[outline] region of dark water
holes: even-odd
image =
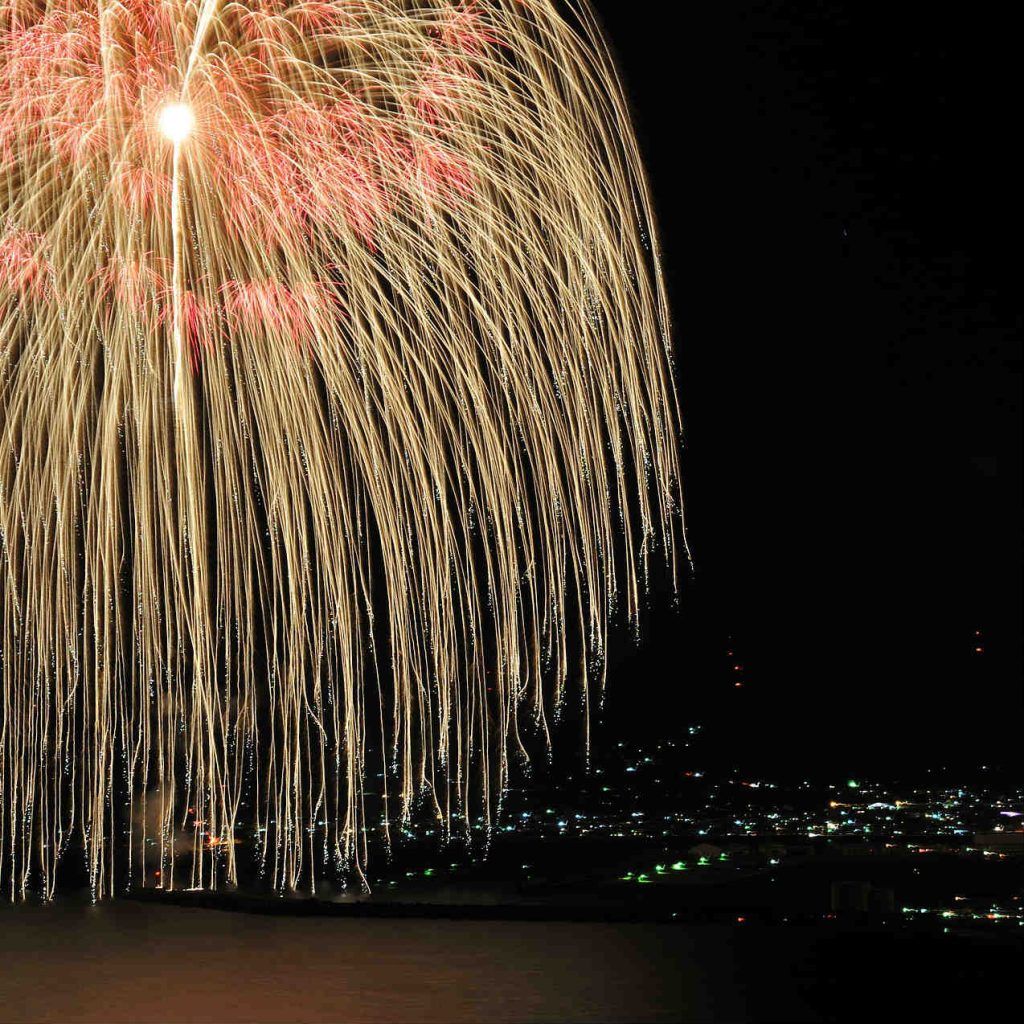
[[[744,1004],[728,987],[728,930],[689,930],[659,925],[288,918],[114,902],[98,906],[15,907],[0,909],[0,1019],[7,1024],[34,1022],[375,1022],[666,1021],[744,1020]]]
[[[870,1021],[880,1014],[902,1020],[1002,1019],[1016,999],[1022,943],[1016,934],[959,935],[896,929],[754,926],[678,926],[654,924],[305,917],[243,913],[130,902],[0,907],[0,1023],[47,1022],[281,1024],[451,1024],[551,1022],[691,1022],[695,1024],[746,1024],[752,1022]]]

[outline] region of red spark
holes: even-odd
[[[261,281],[228,281],[221,288],[227,322],[246,332],[266,331],[276,335],[290,338],[298,350],[309,344],[316,332],[319,318],[334,302],[330,285],[318,282],[305,283],[290,287],[279,281],[270,279]]]
[[[220,12],[216,32],[225,44],[207,48],[186,89],[197,123],[181,162],[185,218],[199,201],[222,213],[218,228],[231,238],[255,243],[269,253],[298,252],[347,234],[374,252],[385,244],[387,219],[433,224],[438,204],[452,210],[471,197],[477,186],[471,159],[460,147],[463,112],[500,37],[473,0],[438,6],[419,26],[418,59],[392,103],[381,103],[380,88],[361,77],[308,88],[294,88],[291,68],[312,66],[324,47],[370,48],[365,27],[380,16],[379,5],[369,0],[258,0]],[[58,189],[66,182],[93,180],[105,203],[137,222],[139,252],[110,257],[95,278],[109,303],[139,314],[153,304],[157,324],[166,329],[170,320],[166,269],[141,249],[157,247],[169,234],[171,197],[170,148],[154,129],[162,106],[183,97],[186,58],[180,48],[181,10],[163,0],[123,0],[99,9],[89,0],[58,0],[41,13],[33,4],[10,6],[0,37],[0,167],[17,160],[47,166]],[[281,280],[228,280],[230,269],[219,282],[184,292],[182,313],[194,362],[200,347],[212,348],[219,325],[278,331],[302,349],[316,333],[319,318],[339,316],[338,283],[298,285]],[[0,239],[0,287],[21,298],[60,300],[43,235],[12,230]]]
[[[49,291],[53,275],[53,268],[45,253],[45,241],[41,235],[28,232],[15,232],[0,238],[0,290],[9,290],[16,293],[22,298],[42,299]]]
[[[148,303],[155,300],[166,289],[165,278],[155,268],[152,257],[139,259],[113,259],[97,277],[101,288],[120,306],[140,315],[146,308]]]

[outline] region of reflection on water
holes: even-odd
[[[742,1020],[745,1015],[730,986],[728,933],[710,929],[692,931],[662,925],[271,917],[116,901],[98,906],[9,907],[0,911],[0,1018],[7,1024],[44,1021],[81,1022],[369,1022],[565,1022]]]

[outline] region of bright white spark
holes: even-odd
[[[185,141],[195,128],[195,116],[190,106],[183,103],[171,103],[161,109],[158,119],[158,127],[162,134],[170,141],[178,145]]]

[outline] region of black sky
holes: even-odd
[[[1018,260],[1019,205],[1012,187],[1009,28],[994,11],[926,5],[738,3],[652,5],[602,0],[597,6],[619,57],[653,180],[674,309],[678,375],[686,429],[685,490],[696,569],[677,616],[656,593],[645,647],[616,656],[608,714],[652,736],[714,707],[738,752],[862,763],[1015,759],[1009,746],[1021,732],[1021,462],[1020,309],[1011,280]],[[725,650],[731,642],[740,653],[747,685],[732,693]],[[984,654],[976,655],[974,629],[982,630]]]

